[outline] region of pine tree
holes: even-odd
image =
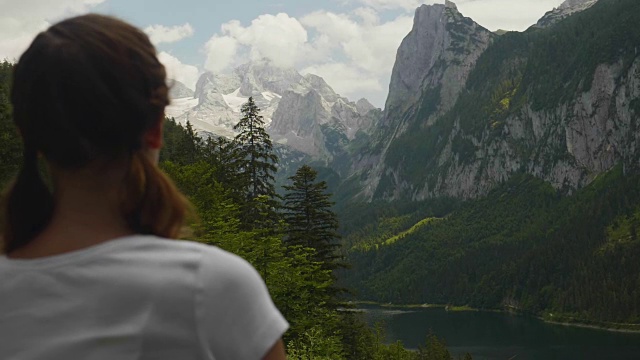
[[[204,160],[216,169],[215,176],[216,180],[226,188],[230,190],[238,203],[238,193],[243,192],[237,186],[237,178],[240,171],[235,166],[239,165],[239,161],[236,160],[238,156],[238,150],[235,143],[224,137],[208,137],[204,144],[203,153]]]
[[[164,145],[160,154],[160,162],[169,161],[174,162],[181,165],[192,164],[202,159],[204,144],[203,140],[196,133],[189,121],[183,126],[176,122],[174,118],[165,118],[164,129]]]
[[[337,242],[340,236],[337,232],[338,224],[337,216],[331,209],[334,203],[330,200],[331,194],[326,193],[327,187],[326,181],[316,182],[317,172],[309,166],[305,165],[298,169],[295,175],[289,178],[294,183],[284,187],[287,192],[284,197],[283,214],[285,221],[288,225],[287,236],[287,243],[315,249],[315,260],[322,263],[324,268],[333,270],[343,265],[338,261],[341,257],[336,254],[336,249],[340,246]]]
[[[239,132],[234,141],[237,150],[236,165],[239,170],[239,174],[237,178],[237,186],[245,190],[245,197],[241,212],[241,219],[246,228],[252,229],[264,214],[258,210],[257,198],[267,196],[268,204],[271,209],[266,216],[277,218],[276,208],[278,207],[274,183],[274,174],[277,170],[276,165],[279,161],[274,153],[272,142],[264,127],[263,117],[259,114],[260,110],[251,96],[241,109],[242,117],[239,123],[234,126],[234,130]]]
[[[14,65],[5,60],[0,62],[0,165],[0,189],[2,189],[7,182],[17,174],[21,163],[22,151],[20,137],[12,119],[9,100],[10,96],[11,79]]]

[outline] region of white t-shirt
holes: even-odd
[[[260,276],[246,261],[221,249],[191,242],[163,239],[151,236],[130,236],[109,241],[83,250],[39,259],[15,260],[0,256],[0,360],[124,360],[261,359],[288,328],[288,324],[274,305]]]

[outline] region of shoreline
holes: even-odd
[[[551,320],[539,315],[524,312],[516,310],[494,309],[480,309],[467,306],[455,306],[443,304],[406,304],[402,305],[389,303],[380,303],[369,301],[353,301],[352,304],[357,305],[369,305],[381,308],[408,309],[418,309],[441,308],[453,312],[462,312],[466,311],[475,312],[490,312],[506,314],[516,314],[516,315],[533,317],[547,324],[591,329],[612,332],[635,334],[640,334],[640,324],[608,323],[604,323],[591,320],[578,319],[561,315],[557,316],[558,320]]]
[[[621,333],[636,334],[640,334],[640,329],[631,329],[623,328],[607,327],[596,325],[589,324],[578,322],[564,322],[560,321],[546,320],[541,317],[535,317],[545,323],[555,325],[573,327],[584,328],[604,331]],[[636,324],[624,324],[622,325],[636,326],[640,326],[640,325]]]

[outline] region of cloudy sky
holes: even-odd
[[[62,18],[87,12],[95,12],[118,16],[144,29],[158,48],[160,59],[168,69],[170,76],[193,88],[198,77],[204,71],[223,72],[252,59],[268,58],[277,65],[294,67],[303,73],[314,73],[323,77],[337,92],[354,100],[364,97],[383,108],[396,51],[403,37],[411,30],[414,9],[422,4],[441,3],[445,0],[170,0],[0,0],[0,58],[17,59],[37,33]],[[491,30],[503,29],[522,31],[532,24],[546,12],[561,4],[564,0],[456,0],[461,13]]]

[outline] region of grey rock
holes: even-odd
[[[167,79],[167,83],[170,89],[169,91],[169,95],[171,99],[176,99],[192,97],[194,96],[194,91],[190,89],[185,85],[181,82],[171,79]]]
[[[199,79],[193,96],[197,99],[198,104],[188,109],[177,108],[169,109],[171,113],[182,112],[174,117],[184,124],[188,119],[198,130],[210,132],[216,135],[231,137],[235,135],[233,128],[240,118],[240,107],[251,95],[260,109],[269,133],[274,141],[310,155],[317,159],[331,161],[335,154],[335,145],[331,150],[327,149],[325,130],[330,129],[336,131],[347,139],[353,139],[358,131],[369,131],[380,117],[369,102],[362,98],[357,104],[337,94],[321,77],[311,74],[303,76],[294,69],[277,67],[267,60],[242,64],[229,74],[204,73]],[[190,104],[182,102],[182,106]]]
[[[567,0],[558,7],[546,13],[536,24],[531,27],[535,28],[545,28],[551,26],[573,14],[587,9],[594,5],[598,0]]]

